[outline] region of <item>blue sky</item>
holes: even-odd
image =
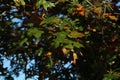
[[[120,0],[116,5],[120,11]]]
[[[8,68],[9,71],[10,67],[10,60],[9,60],[4,57],[2,57],[3,59],[3,64],[4,62],[3,66],[4,68]],[[25,75],[22,71],[20,72],[19,73],[19,77],[17,77],[14,75],[11,76],[14,77],[14,80],[25,80]],[[34,60],[33,60],[27,65],[27,69],[28,68],[33,65],[31,64],[34,64]],[[39,80],[37,78],[39,77],[37,76],[34,77],[26,80]],[[4,80],[4,77],[2,76],[0,76],[0,80]]]

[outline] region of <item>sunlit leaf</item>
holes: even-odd
[[[110,19],[116,21],[119,19],[115,16],[109,16]]]
[[[55,6],[54,3],[53,3],[49,1],[43,0],[39,0],[38,2],[37,0],[36,7],[39,8],[42,4],[45,10],[47,10],[47,8],[50,8]]]
[[[47,10],[47,8],[50,8],[55,6],[54,3],[52,3],[48,1],[45,1],[47,2],[43,4],[44,9]]]
[[[69,36],[71,38],[81,38],[85,37],[85,34],[77,31],[72,31]]]
[[[78,57],[76,53],[74,51],[73,56],[73,64],[76,65],[76,59],[78,59]]]
[[[76,9],[77,11],[81,11],[84,10],[84,7],[78,4],[76,6],[77,8]]]
[[[25,6],[25,1],[24,0],[20,0],[21,5]]]
[[[37,0],[36,7],[38,8],[45,3],[46,3],[46,0],[39,0],[38,2]]]
[[[19,5],[25,6],[25,1],[23,0],[14,0],[14,1],[16,5],[17,6],[21,6]]]
[[[63,54],[68,54],[68,50],[64,47],[62,49]]]
[[[94,13],[98,14],[99,15],[100,15],[102,10],[101,7],[97,7],[99,8],[94,8]]]

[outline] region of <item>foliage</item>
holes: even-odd
[[[115,1],[107,0],[80,0],[82,1],[76,0],[20,0],[0,1],[0,2],[0,68],[0,74],[6,77],[6,80],[11,78],[11,80],[13,79],[12,76],[13,75],[19,76],[19,71],[23,71],[26,79],[31,78],[35,76],[39,76],[38,80],[42,80],[47,78],[51,80],[65,79],[74,80],[80,79],[81,80],[111,80],[115,79],[117,80],[120,76],[119,68],[120,64],[120,36],[119,11],[115,5],[116,3]],[[10,70],[4,67],[3,58],[5,57],[10,60]],[[31,66],[27,67],[31,61],[35,62]]]

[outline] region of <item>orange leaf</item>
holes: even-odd
[[[85,15],[84,11],[80,11],[78,14],[80,15],[78,16],[84,16]]]
[[[48,51],[50,52],[47,52],[46,56],[48,57],[52,55],[52,52]]]
[[[110,13],[104,13],[103,15],[104,19],[106,16],[106,18],[110,16]]]
[[[85,9],[84,8],[83,6],[80,6],[76,8],[77,11],[81,11]]]

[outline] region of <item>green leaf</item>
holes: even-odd
[[[32,23],[28,23],[27,26],[33,27],[35,25]]]
[[[45,1],[47,2],[43,4],[44,9],[47,10],[48,6],[50,8],[55,6],[54,3],[52,3],[48,1]]]
[[[20,6],[19,1],[20,0],[14,0],[15,6]]]
[[[25,38],[20,42],[20,46],[24,46],[22,45],[27,42],[27,40],[29,39]]]
[[[83,33],[86,35],[89,35],[90,33],[91,32],[87,31]]]
[[[61,41],[59,41],[56,40],[50,44],[56,48],[60,46]]]
[[[67,44],[69,45],[65,45],[64,47],[69,49],[73,49],[73,45],[71,44]]]
[[[25,6],[25,1],[23,0],[14,0],[16,6],[21,6],[19,5]]]
[[[65,46],[65,47],[71,49],[75,48],[79,48],[84,47],[83,44],[80,43],[75,41],[70,40],[66,40],[65,42],[64,40]]]
[[[111,67],[115,62],[116,57],[117,59],[116,55],[109,55],[108,58],[108,62]]]
[[[25,6],[25,1],[24,0],[20,0],[20,4],[24,6]]]
[[[77,0],[73,0],[73,4],[78,4],[80,2]]]
[[[108,11],[109,11],[113,10],[110,4],[108,3],[105,5]]]
[[[73,38],[81,38],[85,37],[85,34],[81,33],[77,31],[73,31],[69,34],[71,35],[68,35],[68,37]]]
[[[73,45],[74,47],[79,48],[84,47],[83,44],[82,44],[78,42],[74,42]]]
[[[53,67],[53,61],[52,57],[49,57],[49,61],[47,65],[48,70],[49,69]]]
[[[60,32],[56,33],[57,38],[53,40],[54,41],[50,44],[56,48],[60,46],[60,44],[64,44],[64,43],[66,40],[67,33],[65,32]]]
[[[118,79],[119,78],[118,74],[114,73],[108,73],[110,74],[105,74],[103,80],[109,80]]]
[[[40,0],[36,3],[36,7],[39,8],[42,4],[45,10],[47,10],[47,8],[50,8],[55,6],[55,4],[49,1],[44,0]]]
[[[39,0],[38,2],[37,0],[36,7],[38,8],[45,3],[46,3],[46,0]]]
[[[43,48],[41,48],[37,50],[38,56],[42,56],[41,55],[43,52]]]
[[[30,37],[33,36],[38,39],[41,37],[42,33],[45,33],[37,28],[32,28],[28,30],[28,34]]]
[[[41,21],[40,25],[48,24],[52,25],[51,24],[55,23],[59,23],[57,19],[59,19],[55,16],[51,16],[53,17],[49,17],[42,21]]]
[[[78,29],[79,31],[83,31],[84,30],[82,26],[81,25]]]
[[[62,40],[66,38],[67,33],[65,32],[58,32],[57,34],[56,32],[57,39]]]

